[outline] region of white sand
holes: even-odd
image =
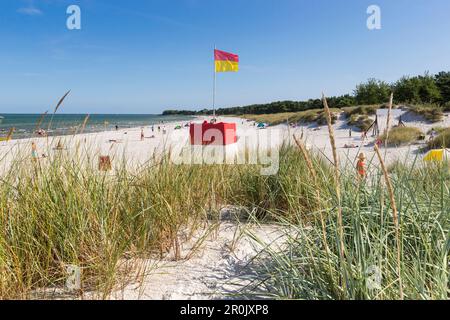
[[[162,129],[159,133],[155,124],[155,130],[153,133],[150,126],[144,127],[145,140],[141,142],[141,128],[121,129],[117,131],[112,131],[56,137],[23,139],[19,140],[13,140],[0,144],[0,157],[3,170],[7,169],[13,159],[17,160],[19,158],[25,161],[31,160],[31,142],[36,143],[41,162],[45,162],[50,158],[62,152],[73,155],[80,149],[80,154],[92,156],[93,161],[97,161],[97,156],[102,155],[109,155],[113,160],[113,165],[119,163],[123,154],[129,162],[134,165],[143,164],[151,159],[154,155],[163,153],[170,148],[170,136],[173,132],[176,125],[185,124],[185,122],[181,123],[168,123],[164,124],[167,130],[167,134],[163,134]],[[64,150],[56,150],[59,141],[63,144]],[[184,132],[188,133],[188,129],[182,127]]]
[[[235,244],[236,230],[243,227],[229,221],[220,223],[216,233],[210,234],[200,247],[188,260],[174,261],[170,255],[162,260],[148,259],[136,264],[142,267],[135,280],[114,292],[110,298],[117,299],[198,299],[225,298],[237,293],[240,288],[247,283],[245,266],[257,253],[262,247],[250,237],[244,236]],[[50,158],[59,152],[67,152],[72,153],[80,147],[96,161],[98,155],[110,155],[113,159],[113,165],[118,162],[122,155],[126,156],[131,168],[151,160],[153,156],[163,154],[175,147],[188,146],[189,129],[184,127],[180,130],[174,130],[174,126],[181,123],[168,123],[166,136],[156,130],[152,132],[150,127],[145,127],[145,137],[155,136],[155,138],[140,139],[140,128],[63,137],[16,140],[1,144],[0,148],[1,170],[7,170],[18,154],[24,155],[23,161],[31,161],[31,141],[36,141],[40,155],[44,153]],[[257,129],[252,123],[236,118],[222,118],[218,120],[238,123],[238,136],[242,137],[246,133],[264,133],[272,136],[272,143],[279,146],[284,140],[293,143],[291,136],[295,134],[300,137],[302,132],[309,148],[322,154],[327,158],[332,159],[327,126],[302,125],[294,129],[281,125],[266,129]],[[341,116],[334,127],[338,150],[342,165],[354,166],[356,157],[362,150],[370,161],[374,157],[373,144],[375,138],[369,137],[368,141],[361,141],[361,134],[354,130],[353,137],[349,138],[349,129]],[[425,143],[420,143],[401,147],[384,149],[388,163],[396,160],[411,162],[417,156],[422,158],[418,151]],[[280,236],[280,229],[275,226],[246,226],[268,244]],[[450,117],[446,115],[445,120],[439,123],[429,124],[414,118],[404,118],[405,125],[419,127],[425,134],[433,127],[450,127]],[[193,239],[183,245],[182,257],[188,256],[197,242]],[[250,148],[263,144],[263,136],[254,136],[247,141]],[[54,149],[60,139],[67,150],[59,151]],[[343,145],[352,143],[361,147],[353,149],[345,149]],[[379,119],[381,133],[384,129],[385,119]],[[377,166],[376,159],[371,166]],[[108,140],[118,140],[113,144]],[[47,162],[48,158],[39,161]],[[276,245],[282,244],[277,240]],[[203,117],[196,120],[203,121]]]
[[[133,282],[115,291],[109,298],[114,299],[130,299],[175,300],[229,299],[233,299],[240,295],[244,286],[252,284],[248,276],[252,274],[252,266],[248,264],[264,247],[269,246],[275,250],[280,250],[280,246],[283,242],[283,235],[279,227],[272,225],[266,225],[260,226],[223,221],[209,231],[203,231],[182,246],[181,260],[175,261],[172,253],[162,260],[149,259],[140,261],[140,272],[145,274]],[[200,238],[206,234],[206,240],[202,240],[201,245],[197,248]],[[253,237],[260,239],[262,243],[255,241]]]
[[[183,126],[181,130],[174,130],[176,125],[187,123],[166,123],[167,134],[158,131],[156,125],[153,133],[150,126],[144,127],[145,140],[141,141],[140,136],[141,128],[123,129],[116,131],[112,131],[71,136],[15,140],[0,143],[0,172],[3,172],[9,168],[13,160],[31,161],[31,141],[35,141],[40,155],[45,154],[47,158],[39,161],[44,162],[61,152],[74,154],[78,151],[84,156],[89,155],[95,165],[99,155],[109,155],[113,160],[113,165],[119,165],[124,156],[127,160],[131,168],[144,164],[153,158],[177,149],[189,147],[189,128]],[[292,137],[293,133],[300,137],[302,133],[308,147],[322,154],[330,160],[332,156],[327,126],[317,127],[317,125],[301,125],[294,129],[290,128],[286,125],[281,125],[262,130],[255,127],[252,122],[248,122],[238,118],[225,118],[219,118],[220,121],[237,123],[239,141],[236,148],[242,150],[245,144],[248,149],[267,148],[264,144],[270,139],[270,146],[277,147],[284,141],[293,142]],[[340,158],[343,165],[353,164],[359,152],[364,152],[369,161],[374,157],[373,146],[375,139],[369,132],[367,140],[362,141],[360,132],[354,129],[352,133],[352,138],[349,138],[349,129],[342,114],[334,126],[336,141]],[[383,149],[388,163],[398,160],[412,162],[417,155],[421,160],[423,156],[417,152],[425,145],[426,141],[396,148]],[[450,127],[450,118],[448,113],[443,121],[432,124],[426,123],[416,118],[404,117],[403,121],[408,126],[413,126],[419,128],[426,134],[432,127]],[[383,132],[386,119],[379,119],[381,133]],[[60,140],[66,150],[54,150]],[[349,149],[343,148],[345,144],[354,144],[359,148]],[[206,117],[195,119],[199,122],[210,119]],[[249,138],[242,138],[245,134]],[[397,124],[393,120],[392,125]],[[233,146],[227,148],[232,150]],[[375,159],[374,164],[378,163]]]
[[[249,223],[240,223],[233,219],[227,218],[215,223],[210,223],[203,229],[197,232],[194,237],[182,243],[180,259],[175,260],[173,252],[168,253],[164,258],[160,259],[155,258],[122,260],[118,267],[118,275],[120,279],[116,287],[110,295],[104,296],[99,292],[84,292],[82,296],[71,293],[62,288],[46,288],[33,292],[32,299],[94,299],[129,300],[192,300],[254,298],[259,297],[246,295],[246,286],[252,287],[256,265],[252,260],[266,248],[276,251],[282,250],[286,235],[286,229],[276,225],[261,225]],[[227,212],[231,208],[225,208],[221,212]],[[182,234],[179,239],[184,239]]]
[[[355,166],[358,153],[362,152],[366,155],[369,165],[374,168],[379,166],[377,158],[374,151],[374,144],[377,138],[372,136],[371,131],[368,132],[366,140],[362,141],[362,134],[358,129],[352,128],[352,138],[349,138],[349,128],[342,113],[334,126],[336,143],[338,149],[338,153],[342,166]],[[307,145],[310,149],[314,150],[323,155],[332,161],[332,151],[329,139],[328,129],[326,125],[319,127],[316,125],[301,125],[294,129],[290,129],[290,134],[295,134],[300,138],[302,131]],[[421,150],[425,147],[430,135],[427,135],[425,141],[417,142],[411,144],[398,147],[381,147],[382,155],[386,157],[386,162],[390,164],[396,161],[404,163],[413,163],[416,159],[419,166],[422,163],[424,154]],[[443,121],[431,124],[423,121],[419,117],[403,116],[402,120],[406,126],[419,128],[425,135],[433,128],[442,127],[450,127],[450,115],[446,114]],[[386,126],[386,118],[382,117],[378,119],[380,132],[383,133]],[[343,147],[347,144],[348,145],[354,144],[359,147],[350,149]],[[399,120],[391,120],[391,126],[397,125]],[[282,126],[286,129],[286,125]]]

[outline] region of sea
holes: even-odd
[[[21,139],[35,136],[37,130],[42,129],[46,131],[49,136],[64,135],[69,135],[79,133],[86,119],[86,114],[48,114],[44,115],[38,114],[0,114],[0,137],[5,137],[13,127],[14,129],[13,139]],[[120,129],[156,125],[164,123],[173,122],[183,125],[191,121],[195,117],[180,115],[167,116],[146,114],[93,114],[89,116],[83,132],[88,133],[115,130],[117,125]]]

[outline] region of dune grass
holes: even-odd
[[[303,154],[291,146],[283,146],[280,151],[280,170],[274,176],[261,176],[258,166],[244,165],[173,165],[164,157],[133,171],[129,170],[123,158],[112,172],[99,172],[93,161],[81,161],[78,154],[56,156],[33,165],[27,157],[18,157],[8,172],[3,175],[0,187],[0,298],[28,298],[38,288],[63,287],[66,277],[65,267],[70,263],[82,267],[82,290],[99,292],[99,298],[105,298],[127,275],[120,272],[123,259],[159,257],[170,250],[181,259],[179,247],[186,238],[180,236],[181,230],[193,232],[202,228],[207,221],[217,219],[222,205],[242,206],[259,221],[277,223],[285,227],[287,237],[286,250],[273,252],[269,250],[260,255],[271,259],[261,259],[249,294],[255,294],[264,286],[271,298],[332,299],[397,299],[399,292],[392,206],[378,168],[371,168],[374,172],[367,181],[357,182],[352,164],[344,165],[338,170],[339,178],[335,180],[335,169],[319,155],[310,154],[308,163]],[[446,171],[436,168],[398,167],[391,170],[392,183],[400,219],[401,275],[403,282],[402,288],[407,299],[445,299],[449,297],[448,274],[450,187]],[[381,288],[371,289],[368,273],[375,265],[382,274]],[[337,236],[340,230],[336,218],[338,205],[342,210],[343,248]],[[336,180],[342,190],[339,200],[336,194]]]
[[[446,112],[450,112],[450,101],[446,102],[443,106],[443,111]]]
[[[270,125],[276,125],[280,124],[285,123],[288,121],[294,121],[298,118],[296,118],[297,113],[288,112],[288,113],[265,114],[259,115],[243,115],[240,117],[260,123],[267,123]]]
[[[432,134],[430,133],[434,130],[437,134],[439,134],[449,129],[450,129],[450,127],[444,127],[438,126],[440,127],[434,127],[427,132],[427,134]]]
[[[349,126],[354,126],[358,128],[362,131],[367,131],[373,123],[374,121],[371,119],[366,115],[359,115],[353,114],[355,115],[351,115],[348,120],[347,123]]]
[[[364,105],[362,106],[346,107],[342,108],[347,118],[351,117],[352,116],[368,116],[375,115],[377,110],[382,107],[378,105]]]
[[[193,231],[205,221],[207,214],[213,215],[219,202],[228,191],[229,186],[222,176],[234,176],[229,167],[177,166],[162,161],[153,165],[148,165],[134,173],[127,171],[125,161],[112,172],[104,173],[88,162],[81,165],[79,159],[62,156],[31,164],[31,160],[18,161],[3,178],[0,190],[0,298],[26,298],[33,289],[53,286],[62,287],[66,278],[65,267],[69,264],[77,265],[83,269],[83,290],[93,290],[105,295],[114,287],[118,263],[123,257],[146,256],[152,255],[159,256],[170,250],[179,251],[178,235],[181,227],[188,226]]]
[[[400,299],[400,293],[407,299],[446,299],[450,298],[448,256],[450,248],[450,176],[446,167],[413,167],[405,165],[393,167],[389,175],[393,193],[391,198],[383,180],[383,174],[378,167],[367,180],[359,182],[352,173],[345,171],[340,174],[342,198],[338,199],[332,189],[329,170],[313,163],[321,184],[328,184],[328,188],[320,189],[321,200],[309,215],[315,219],[309,219],[307,223],[301,218],[296,222],[280,217],[285,226],[287,243],[283,250],[267,250],[259,256],[254,268],[255,275],[252,282],[244,290],[249,297],[255,296],[278,299]],[[344,235],[344,259],[340,253],[339,228],[336,217],[339,204],[342,208]],[[396,225],[392,216],[394,200],[399,217],[398,228],[398,247],[395,233]],[[325,229],[320,222],[320,216],[326,216]],[[277,206],[266,210],[277,212]],[[292,185],[286,189],[295,190],[296,186]],[[397,248],[400,248],[399,260]]]
[[[394,146],[398,146],[415,142],[424,137],[423,133],[420,129],[413,127],[406,127],[398,126],[400,127],[395,127],[390,130],[388,136],[388,145]],[[386,141],[386,133],[381,136],[382,141]]]
[[[410,106],[409,108],[410,112],[423,117],[426,120],[432,123],[435,123],[443,120],[444,115],[443,110],[439,105],[432,104],[429,104],[425,105],[420,105]]]
[[[432,149],[449,148],[450,148],[450,128],[439,128],[435,131],[438,132],[438,136],[432,140],[428,142],[428,148]]]
[[[320,125],[326,125],[326,118],[323,109],[313,109],[299,112],[281,113],[272,114],[254,115],[244,115],[240,117],[258,122],[268,123],[270,125],[276,125],[286,123],[316,123]],[[339,109],[332,109],[332,120],[334,124],[337,119],[337,115],[342,111]]]

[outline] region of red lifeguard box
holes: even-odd
[[[237,142],[236,125],[235,123],[209,123],[205,121],[201,124],[194,124],[196,123],[190,125],[190,137],[191,145],[219,145],[223,146],[233,144]]]

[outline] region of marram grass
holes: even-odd
[[[98,172],[96,157],[85,158],[82,151],[46,159],[34,164],[26,155],[17,155],[11,169],[2,175],[0,187],[0,299],[30,298],[36,289],[65,286],[66,265],[73,264],[82,267],[82,290],[98,292],[98,298],[104,298],[126,278],[119,266],[124,259],[158,257],[171,250],[178,259],[184,259],[178,248],[186,238],[179,236],[182,230],[194,231],[204,226],[206,221],[217,218],[220,207],[229,205],[244,206],[262,222],[278,223],[286,228],[287,242],[284,251],[267,251],[258,258],[255,281],[244,291],[251,296],[259,293],[264,286],[266,297],[282,299],[399,299],[399,281],[396,238],[390,198],[378,170],[368,179],[359,183],[353,170],[340,170],[340,198],[336,197],[335,169],[318,155],[308,154],[308,163],[297,147],[285,146],[280,149],[280,170],[275,176],[260,176],[258,166],[217,165],[213,166],[188,165],[174,166],[164,158],[157,159],[135,170],[127,169],[125,158],[116,159],[115,169],[110,172]],[[450,247],[449,225],[450,203],[448,167],[417,168],[408,166],[395,166],[389,171],[399,218],[400,270],[404,299],[447,299],[449,295],[449,272],[448,255]],[[370,288],[368,270],[375,266],[382,273],[380,287]],[[344,257],[340,253],[340,231],[342,227]],[[338,225],[337,208],[342,209],[342,226]]]
[[[251,296],[280,299],[444,299],[450,298],[449,265],[448,256],[450,249],[450,173],[448,165],[423,167],[396,165],[390,169],[390,182],[392,186],[392,199],[382,179],[384,173],[379,169],[365,181],[359,182],[352,171],[341,174],[341,202],[332,191],[322,193],[322,201],[312,214],[318,217],[323,214],[327,217],[325,231],[317,219],[305,226],[283,216],[278,217],[285,227],[287,243],[283,251],[268,250],[258,258],[258,262],[253,264],[257,275],[252,278],[253,282],[242,291]],[[336,220],[336,209],[340,203],[342,209],[345,258],[342,262],[339,248],[339,226]],[[395,201],[398,214],[398,238],[396,234],[397,227],[393,216],[393,201]],[[328,181],[330,173],[316,168],[322,181]],[[334,279],[346,280],[345,287]],[[277,208],[265,208],[269,211],[277,212]],[[323,241],[324,235],[328,241]]]

